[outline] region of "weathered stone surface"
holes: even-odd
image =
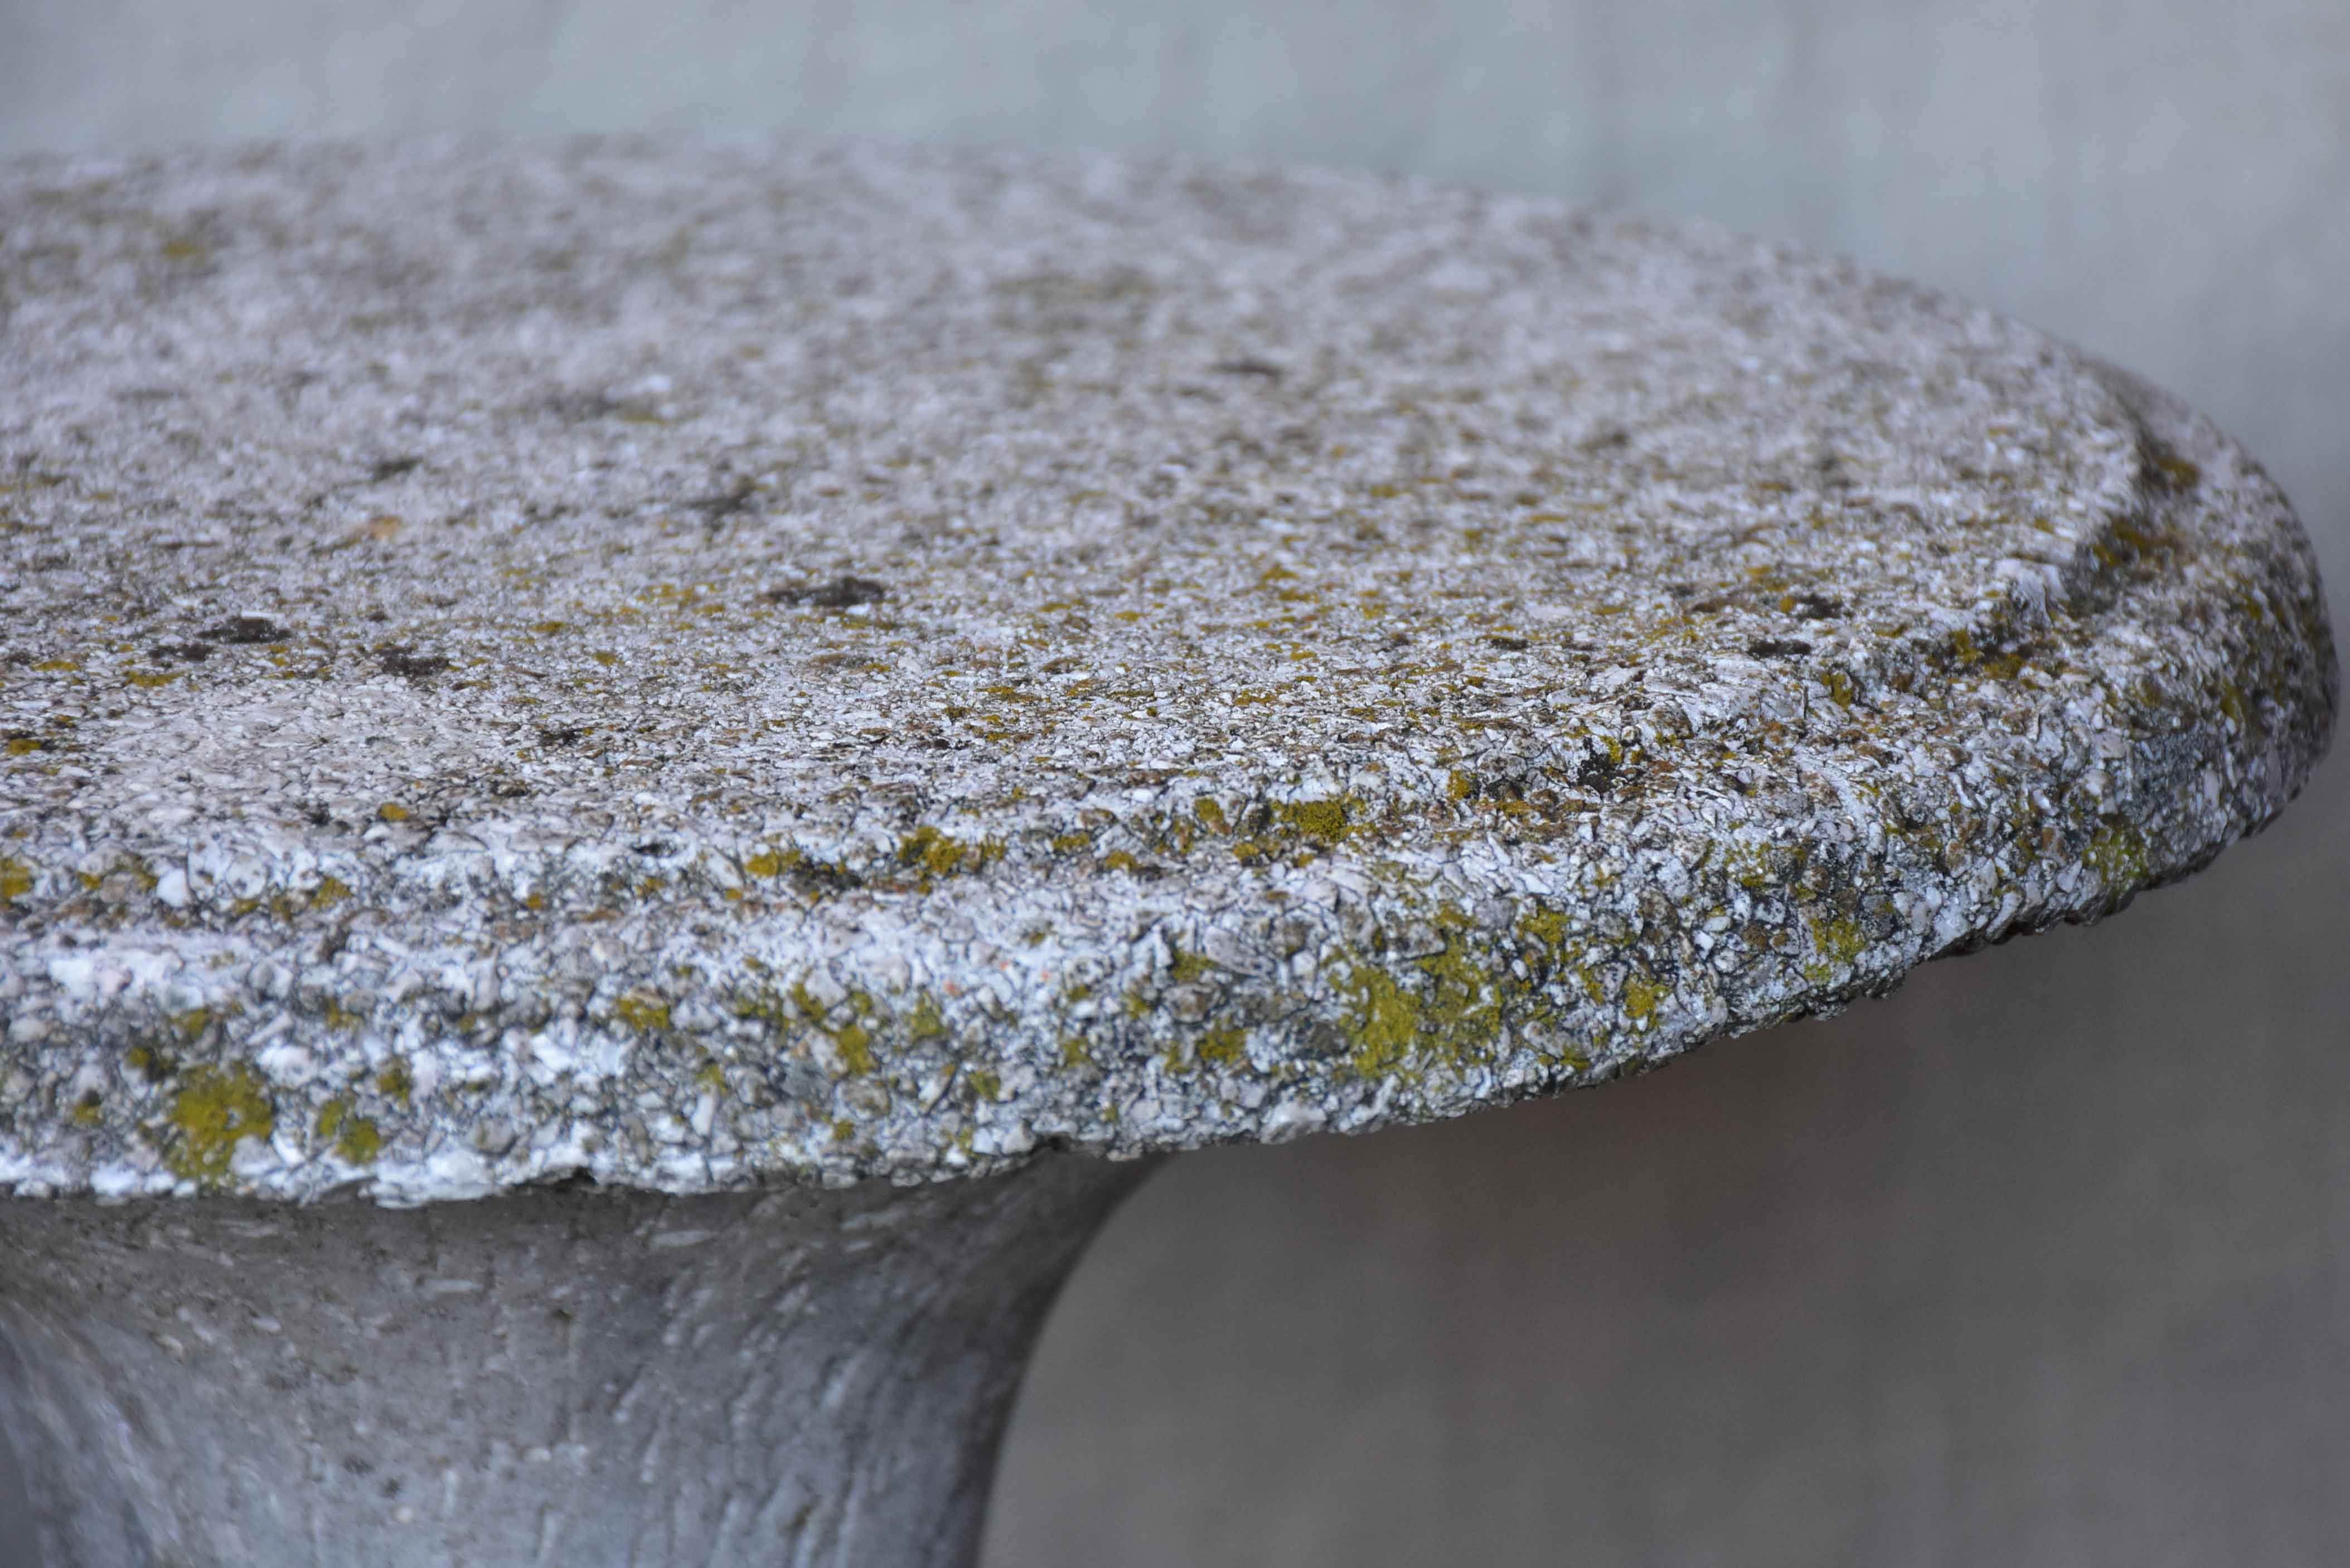
[[[0,171],[0,727],[5,730],[0,1178],[21,1192],[468,1195],[569,1172],[665,1190],[987,1170],[1054,1145],[1123,1153],[1430,1117],[1586,1083],[1894,983],[1916,962],[2116,905],[2197,866],[2282,806],[2330,735],[2337,673],[2308,548],[2282,496],[2237,446],[2168,398],[2026,328],[1933,294],[1758,244],[1415,184],[993,156],[596,144],[525,152],[440,148],[17,161]]]
[[[964,1182],[702,1194],[530,1190],[400,1210],[357,1200],[277,1205],[234,1198],[105,1205],[86,1198],[6,1205],[7,1290],[0,1295],[0,1429],[27,1463],[34,1539],[10,1538],[6,1562],[54,1568],[504,1568],[874,1564],[962,1568],[973,1562],[994,1455],[1032,1341],[1062,1278],[1108,1210],[1146,1173],[1147,1164],[1050,1156],[999,1178]]]

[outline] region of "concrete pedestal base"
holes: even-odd
[[[86,1201],[23,1202],[0,1210],[0,1419],[21,1453],[48,1568],[504,1565],[964,1564],[973,1558],[999,1437],[1041,1318],[1087,1238],[1149,1166],[1061,1157],[986,1181],[671,1198],[640,1192],[546,1190],[409,1210],[203,1200],[103,1207]]]

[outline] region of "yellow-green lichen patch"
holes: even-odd
[[[1272,803],[1272,814],[1274,824],[1289,834],[1326,847],[1342,843],[1355,831],[1354,811],[1359,804],[1345,798],[1323,798]]]
[[[406,1107],[411,1105],[414,1089],[414,1079],[406,1061],[395,1059],[378,1073],[375,1084],[379,1092]]]
[[[1357,963],[1342,984],[1347,1004],[1340,1025],[1350,1046],[1349,1060],[1355,1070],[1367,1078],[1393,1075],[1407,1064],[1419,1034],[1419,1008],[1416,998],[1389,973],[1373,965]]]
[[[836,1024],[831,1020],[834,1010],[827,1007],[800,981],[790,987],[790,1001],[804,1020],[832,1041],[844,1075],[859,1079],[872,1075],[876,1065],[871,1035],[862,1021],[875,1011],[872,999],[862,992],[851,992],[844,1004],[849,1014],[847,1022]]]
[[[612,1005],[614,1016],[626,1026],[639,1033],[664,1033],[671,1027],[671,1009],[666,1000],[650,992],[632,991],[616,998]]]
[[[202,1066],[191,1072],[173,1098],[168,1115],[163,1160],[175,1176],[202,1184],[216,1185],[226,1180],[239,1142],[247,1137],[267,1140],[275,1132],[275,1114],[264,1077],[249,1064],[239,1063],[224,1067]]]
[[[1000,841],[988,839],[970,843],[956,838],[931,826],[924,825],[914,829],[896,848],[897,864],[916,871],[923,880],[977,873],[1002,857],[1005,848]]]
[[[1446,911],[1439,925],[1448,928],[1443,950],[1416,961],[1430,983],[1421,1023],[1423,1035],[1451,1064],[1460,1065],[1485,1055],[1501,1033],[1505,980],[1478,961],[1466,930],[1467,921],[1455,911]]]
[[[1399,966],[1355,954],[1340,990],[1345,1004],[1339,1023],[1349,1044],[1349,1064],[1364,1076],[1412,1075],[1434,1068],[1457,1070],[1487,1058],[1503,1030],[1505,1009],[1513,994],[1523,1002],[1523,991],[1503,968],[1492,967],[1481,958],[1466,916],[1449,907],[1440,911],[1435,923],[1442,934],[1442,947]]]
[[[358,1165],[372,1164],[380,1153],[384,1142],[378,1123],[358,1113],[348,1096],[338,1096],[321,1106],[315,1124],[317,1137],[329,1143],[338,1156],[348,1163]]]
[[[764,847],[745,859],[743,869],[748,876],[763,879],[774,879],[798,865],[802,857],[797,848],[779,848]]]
[[[1645,1032],[1653,1026],[1664,1001],[1670,993],[1669,988],[1643,971],[1636,970],[1626,977],[1622,989],[1622,999],[1625,1016],[1638,1031]]]
[[[1246,1037],[1245,1031],[1236,1024],[1222,1023],[1201,1032],[1195,1044],[1194,1052],[1200,1062],[1217,1066],[1232,1066],[1244,1060]]]
[[[1814,985],[1829,985],[1849,972],[1853,965],[1867,948],[1867,937],[1857,920],[1846,915],[1815,911],[1811,920],[1811,934],[1818,957],[1802,966],[1804,978]]]
[[[1177,950],[1170,960],[1168,971],[1170,979],[1178,983],[1187,984],[1200,981],[1217,972],[1220,967],[1202,954]]]
[[[2110,890],[2137,888],[2148,878],[2144,832],[2125,818],[2114,817],[2102,824],[2082,853],[2084,861],[2096,871]]]
[[[1555,961],[1564,957],[1567,920],[1564,911],[1537,907],[1521,914],[1517,923],[1520,932],[1537,946],[1545,957]]]
[[[26,896],[34,888],[35,881],[31,869],[22,861],[11,857],[0,857],[0,902],[12,902]]]

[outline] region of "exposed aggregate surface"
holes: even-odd
[[[21,1193],[464,1196],[568,1174],[666,1190],[984,1171],[1055,1145],[1122,1154],[1424,1119],[1608,1078],[1700,1044],[1886,990],[1920,961],[2114,908],[2265,822],[2298,788],[2329,737],[2338,679],[2308,545],[2273,484],[2210,425],[2146,386],[1981,308],[1763,244],[1407,182],[901,150],[590,142],[543,147],[321,148],[0,163],[0,1182]]]

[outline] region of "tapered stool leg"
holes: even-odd
[[[1059,1157],[982,1181],[670,1198],[640,1192],[544,1190],[400,1210],[348,1202],[299,1207],[215,1199],[107,1207],[85,1201],[22,1202],[0,1211],[0,1410],[22,1457],[49,1568],[248,1568],[393,1565],[962,1565],[973,1559],[999,1438],[1043,1314],[1087,1239],[1148,1166]]]

